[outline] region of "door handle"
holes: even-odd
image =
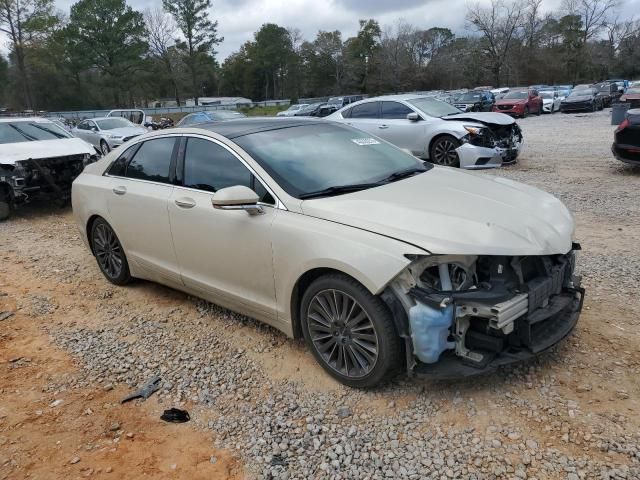
[[[174,202],[178,207],[187,209],[192,208],[196,205],[196,201],[192,199],[187,197],[182,197],[175,200],[174,201]]]
[[[118,187],[113,188],[113,193],[117,195],[122,195],[126,194],[126,187],[122,186],[118,186]]]
[[[388,125],[379,125],[378,128],[381,129],[385,129],[389,128]]]

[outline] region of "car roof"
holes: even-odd
[[[245,118],[228,120],[221,122],[206,122],[195,125],[191,127],[211,131],[230,139],[250,134],[279,129],[299,126],[319,124],[326,124],[327,120],[320,120],[303,118],[263,117],[261,118]]]

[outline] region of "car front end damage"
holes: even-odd
[[[574,243],[572,250],[564,255],[502,256],[433,255],[414,258],[412,263],[396,277],[382,295],[396,318],[398,329],[406,344],[407,365],[409,372],[436,378],[454,378],[484,373],[500,366],[523,361],[534,357],[551,348],[572,332],[579,318],[584,297],[584,290],[580,285],[580,278],[574,275],[575,265],[575,251],[581,248]]]
[[[523,145],[523,138],[521,128],[514,122],[508,125],[489,124],[476,126],[466,125],[467,134],[461,140],[461,144],[456,150],[462,168],[473,169],[494,168],[506,164],[515,163]]]

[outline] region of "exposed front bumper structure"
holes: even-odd
[[[621,161],[630,165],[636,166],[640,166],[640,146],[612,143],[612,152],[615,158]]]

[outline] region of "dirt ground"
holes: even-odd
[[[15,218],[0,225],[0,479],[37,478],[197,478],[232,479],[257,476],[243,461],[243,451],[231,440],[206,428],[208,417],[216,418],[215,408],[196,404],[188,397],[175,406],[169,396],[153,396],[148,400],[119,404],[130,387],[110,380],[100,372],[81,376],[86,364],[53,342],[51,331],[85,328],[101,332],[119,319],[149,314],[202,320],[199,302],[180,293],[142,281],[127,289],[108,286],[77,234],[70,210],[58,210],[37,204],[21,210]],[[600,150],[590,156],[576,153],[580,163],[560,162],[561,149],[554,151],[535,130],[551,117],[523,121],[528,146],[519,164],[506,171],[505,176],[536,182],[557,194],[576,212],[579,240],[584,248],[583,274],[588,293],[577,332],[546,362],[520,377],[495,375],[480,382],[439,383],[433,398],[437,408],[429,426],[483,431],[497,422],[518,427],[531,440],[568,456],[585,457],[605,465],[638,465],[637,435],[640,430],[640,300],[637,294],[640,229],[638,189],[640,174],[621,168]],[[229,343],[256,363],[265,377],[276,384],[291,383],[304,394],[358,399],[357,411],[375,415],[401,415],[433,384],[407,383],[366,394],[345,389],[325,375],[302,346],[270,330],[222,314],[206,320]],[[631,204],[625,214],[584,203],[574,186],[605,185],[617,174],[615,189]],[[187,409],[199,420],[183,424],[167,424],[158,418],[169,405]],[[472,399],[475,415],[460,415],[455,403],[460,397]],[[541,466],[526,478],[568,478],[563,475],[545,474]],[[188,330],[176,333],[187,343],[193,334]],[[560,126],[569,124],[566,116],[555,121]],[[588,472],[575,478],[597,478]],[[598,132],[611,132],[607,125]],[[119,315],[104,315],[116,309]],[[591,190],[594,199],[601,194]]]

